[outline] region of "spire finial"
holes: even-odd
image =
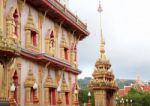
[[[101,23],[101,13],[103,10],[102,11],[101,1],[99,1],[99,4],[98,11],[100,14],[100,39],[101,37],[100,44],[100,52],[101,54],[105,53],[105,48],[104,50],[105,42],[103,36],[102,28]]]
[[[101,54],[105,53],[105,42],[103,37],[102,28],[101,31],[101,37],[100,48],[100,52]]]

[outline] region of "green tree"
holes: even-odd
[[[150,106],[150,93],[148,92],[143,91],[139,91],[135,89],[131,89],[128,94],[128,95],[123,97],[124,99],[129,98],[127,99],[132,99],[132,102],[133,106]]]

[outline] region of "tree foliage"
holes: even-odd
[[[132,102],[133,106],[150,106],[150,93],[148,92],[143,91],[139,91],[135,89],[131,89],[128,94],[129,95],[127,95],[123,97],[125,99],[123,100],[128,99],[132,99]]]

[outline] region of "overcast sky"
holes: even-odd
[[[150,81],[150,0],[101,0],[101,4],[103,9],[102,16],[102,24],[103,34],[105,39],[106,45],[106,54],[110,61],[111,62],[113,71],[116,77],[117,78],[132,79],[136,79],[137,75],[140,75],[141,79],[145,81]],[[69,8],[74,11],[77,12],[78,16],[83,20],[87,22],[88,26],[88,29],[90,33],[89,37],[88,37],[79,43],[78,54],[78,58],[79,68],[83,71],[79,78],[82,78],[86,76],[90,76],[93,72],[94,67],[95,63],[99,56],[100,33],[100,27],[99,14],[97,10],[99,4],[99,0],[69,0]]]

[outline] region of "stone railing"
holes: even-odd
[[[61,12],[75,23],[81,27],[81,28],[86,29],[87,29],[87,25],[81,21],[78,17],[79,16],[74,15],[71,11],[67,9],[65,5],[63,6],[59,1],[55,0],[48,0],[50,4],[51,4],[56,8],[61,11]]]
[[[18,55],[19,55],[21,50],[20,44],[21,43],[13,38],[8,37],[0,35],[0,52],[7,52],[11,54]]]

